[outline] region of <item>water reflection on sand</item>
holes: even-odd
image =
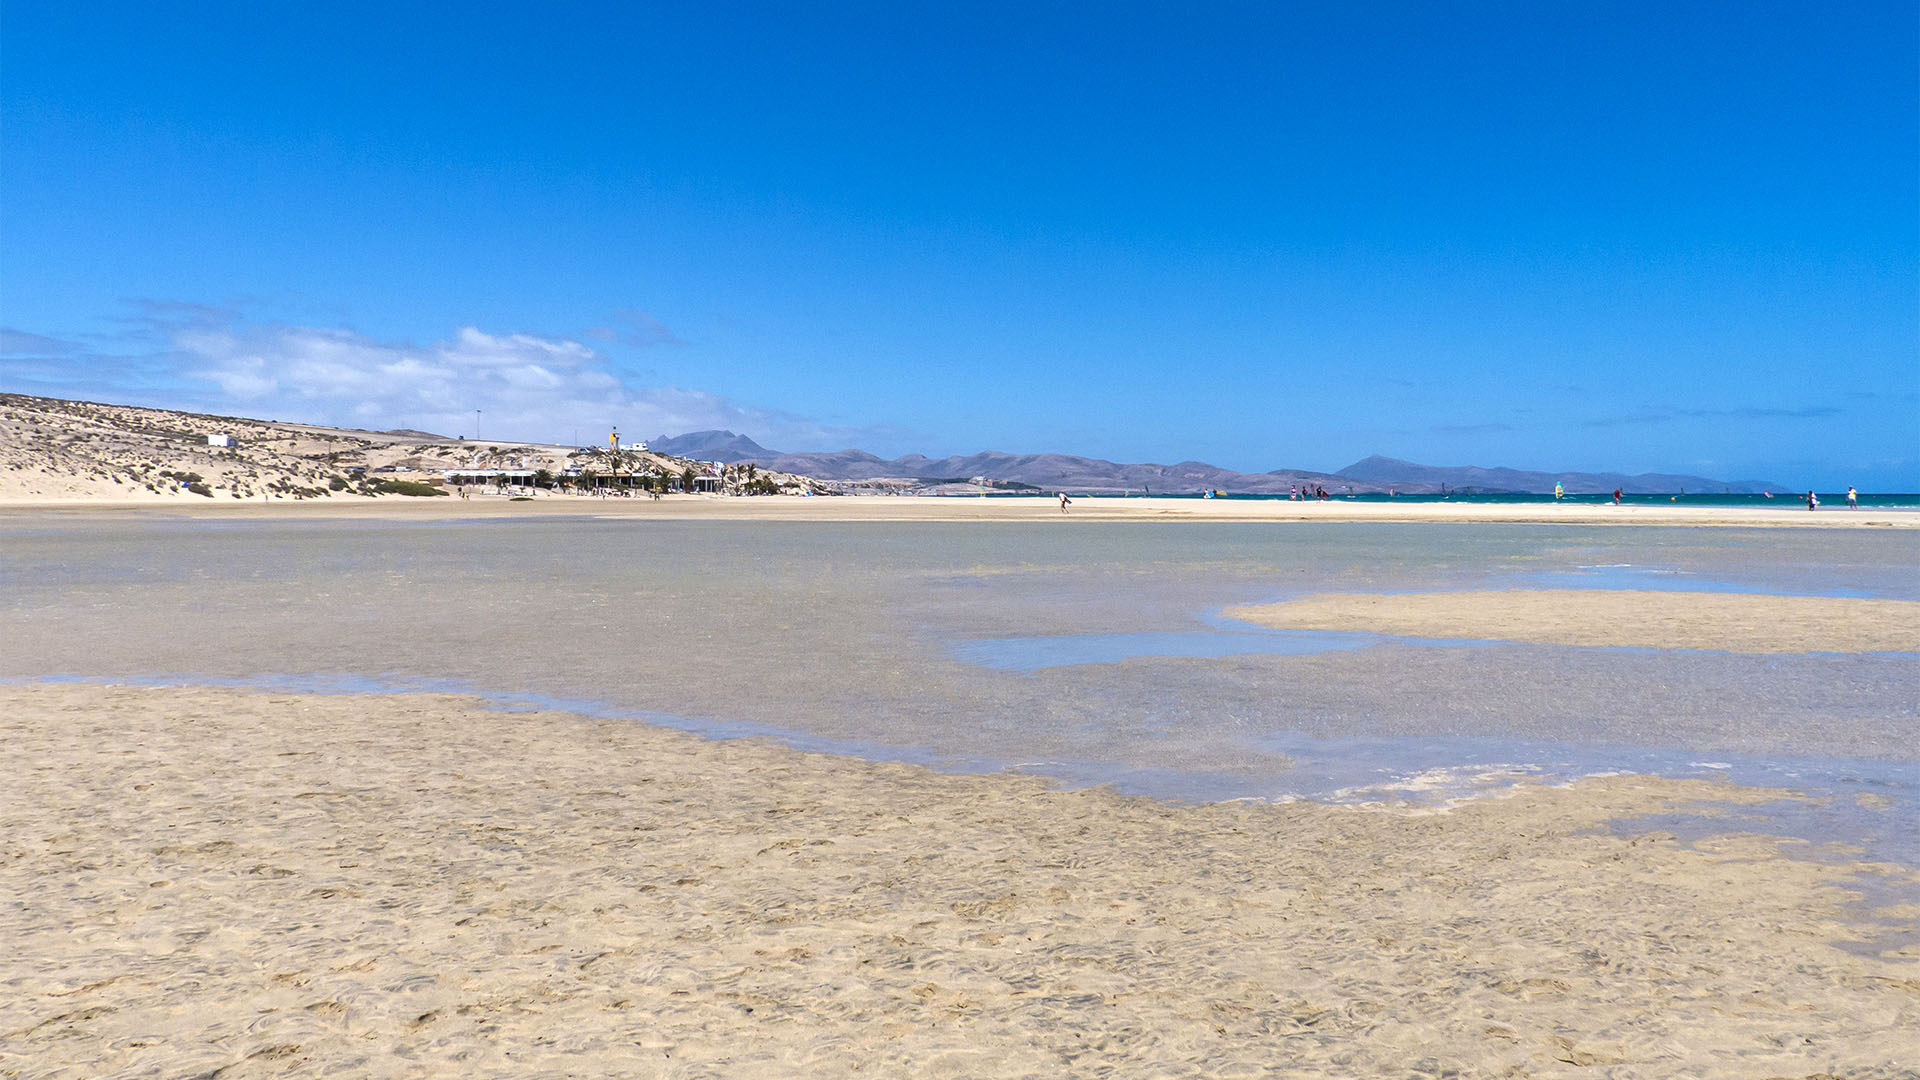
[[[1280,797],[1394,790],[1423,799],[1470,791],[1497,767],[1548,778],[1617,768],[1691,774],[1700,760],[1727,762],[1738,779],[1832,788],[1848,776],[1893,787],[1911,810],[1920,659],[1910,655],[1734,655],[1457,641],[1442,650],[1373,635],[1259,632],[1209,615],[1223,606],[1327,590],[1411,591],[1537,584],[1645,588],[1671,579],[1726,590],[1920,600],[1920,542],[1905,532],[1403,524],[837,524],[610,521],[542,518],[470,526],[373,521],[0,521],[0,615],[8,629],[0,676],[347,679],[370,689],[419,682],[703,727],[710,734],[768,734],[818,748],[968,767],[1008,767],[1176,798]]]

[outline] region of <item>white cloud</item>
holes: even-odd
[[[628,385],[601,352],[580,341],[527,334],[493,334],[472,326],[456,329],[447,339],[427,345],[381,341],[344,329],[195,318],[167,327],[176,371],[183,379],[218,391],[197,407],[281,419],[378,429],[413,428],[445,434],[546,441],[601,438],[612,425],[637,438],[725,427],[782,448],[809,449],[860,436],[860,432],[824,427],[785,412],[741,405],[715,394],[685,388]]]
[[[829,426],[785,410],[757,407],[694,388],[636,385],[601,350],[581,339],[520,333],[491,333],[474,326],[457,327],[443,340],[427,344],[379,340],[348,329],[250,320],[236,308],[144,299],[119,333],[90,335],[87,345],[8,327],[0,329],[0,388],[45,395],[379,430],[408,428],[450,435],[549,442],[601,441],[610,426],[639,439],[719,428],[745,433],[768,447],[789,450],[896,447],[918,436],[894,428]],[[626,331],[592,328],[579,336],[623,349],[684,344],[650,315],[620,312]]]

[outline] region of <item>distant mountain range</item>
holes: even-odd
[[[1410,494],[1443,492],[1550,493],[1557,482],[1573,493],[1610,492],[1617,487],[1631,493],[1785,490],[1782,485],[1763,481],[1728,481],[1688,475],[1545,472],[1499,468],[1429,466],[1376,455],[1333,473],[1284,468],[1265,473],[1241,473],[1194,460],[1172,464],[1128,464],[1055,453],[1016,455],[997,452],[933,459],[914,454],[888,460],[855,448],[831,453],[788,453],[767,449],[748,437],[729,431],[712,430],[650,440],[649,449],[679,457],[730,463],[750,462],[760,466],[824,480],[851,481],[897,478],[925,481],[985,479],[1055,490],[1102,491],[1132,490],[1174,494],[1210,489],[1259,494],[1286,493],[1292,485],[1321,486],[1334,493],[1397,491]]]
[[[1469,490],[1500,493],[1550,493],[1557,482],[1571,492],[1609,492],[1617,488],[1630,493],[1726,492],[1747,493],[1787,490],[1777,482],[1750,480],[1720,480],[1691,475],[1650,473],[1631,475],[1615,473],[1551,472],[1469,466],[1431,466],[1375,455],[1340,470],[1339,475],[1352,480],[1392,486],[1403,491],[1437,490],[1442,483],[1450,490]]]

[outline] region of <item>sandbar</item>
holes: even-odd
[[[1429,593],[1322,593],[1274,604],[1234,607],[1225,614],[1274,628],[1357,631],[1426,638],[1494,640],[1596,646],[1719,650],[1744,653],[1920,651],[1920,602],[1881,599],[1648,590],[1508,589]]]

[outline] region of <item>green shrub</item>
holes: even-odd
[[[187,488],[190,492],[201,496],[212,497],[212,491],[203,483],[196,480],[188,483]]]
[[[334,476],[329,478],[328,483],[329,489],[333,491],[342,491],[347,489],[350,485],[345,479],[339,476]]]
[[[398,480],[381,480],[372,485],[375,491],[384,494],[395,494],[409,496],[444,496],[449,493],[432,485],[416,481]]]

